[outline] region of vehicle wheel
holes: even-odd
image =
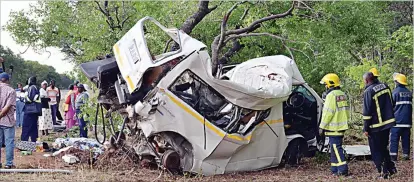
[[[161,158],[162,164],[165,168],[174,174],[175,173],[179,173],[180,169],[180,157],[178,153],[173,150],[172,150],[168,149],[170,150],[165,151],[162,156]]]
[[[288,146],[285,152],[285,163],[293,166],[298,165],[299,165],[302,158],[305,154],[307,151],[308,147],[306,141],[302,138],[296,138],[289,142]]]

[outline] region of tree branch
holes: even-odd
[[[19,51],[19,55],[24,54],[25,54],[32,45],[30,43],[27,48],[22,52]]]
[[[348,51],[353,58],[359,62],[362,63],[362,61],[357,55],[352,52],[352,50],[348,50]]]
[[[117,5],[115,8],[115,15],[117,22],[118,25],[120,29],[123,27],[120,27],[120,23],[121,23],[119,18],[118,15],[118,11],[119,7]]]
[[[311,61],[311,58],[304,52],[300,50],[294,48],[290,48],[291,50],[296,51],[301,53]]]
[[[292,60],[296,60],[295,59],[291,50],[292,49],[288,47],[283,40],[281,41],[283,46],[286,48],[290,55]]]
[[[224,41],[226,44],[229,41],[233,39],[244,38],[242,37],[257,36],[268,36],[284,41],[296,43],[298,42],[288,39],[284,38],[280,36],[268,33],[243,33],[245,34],[235,35],[231,36]]]
[[[107,16],[107,12],[103,9],[102,8],[100,5],[101,4],[97,1],[93,1],[98,5],[99,10],[105,15]]]
[[[125,21],[125,1],[122,1],[122,9],[123,13],[122,17]]]
[[[121,31],[122,29],[123,28],[126,21],[130,19],[128,18],[131,18],[131,16],[128,16],[127,18],[122,21],[121,26]]]
[[[225,18],[223,21],[221,28],[221,34],[217,36],[216,36],[211,45],[212,54],[213,70],[213,74],[215,74],[217,70],[217,67],[219,63],[219,54],[222,47],[224,47],[227,42],[233,39],[238,38],[249,36],[260,36],[268,34],[268,36],[272,36],[279,39],[284,40],[283,38],[278,36],[273,35],[268,33],[262,33],[248,34],[246,33],[252,32],[259,28],[263,22],[276,19],[285,17],[291,15],[292,12],[295,7],[296,3],[297,2],[293,1],[291,6],[286,12],[278,14],[268,16],[257,20],[252,23],[247,27],[243,28],[237,28],[233,30],[225,31],[227,32],[223,33],[224,32],[226,23],[228,19],[228,16],[225,16]],[[232,11],[236,8],[238,4],[235,4],[228,12],[227,14],[230,15]],[[232,36],[229,38],[225,39],[226,36]]]
[[[98,6],[99,11],[105,15],[107,19],[106,20],[107,23],[113,32],[116,29],[114,28],[119,28],[121,27],[114,26],[114,22],[113,19],[110,14],[108,10],[108,6],[109,2],[108,1],[104,1],[104,7],[103,9],[98,1],[94,1]],[[116,18],[118,18],[117,16]],[[117,12],[117,9],[116,10]]]
[[[241,17],[240,20],[241,21],[243,21],[247,15],[250,9],[251,8],[246,8],[244,11],[244,12]]]
[[[209,1],[200,0],[198,5],[198,9],[195,13],[185,20],[185,21],[180,28],[183,31],[187,34],[191,34],[192,31],[201,20],[211,12],[217,8],[217,6],[211,7],[213,8],[209,8],[208,9]]]
[[[239,5],[248,2],[246,1],[243,1],[239,2],[233,5],[228,11],[225,15],[222,22],[221,27],[221,32],[217,47],[219,49],[221,48],[224,40],[227,24],[229,17],[230,19],[231,14],[237,7]]]
[[[307,10],[315,11],[305,3],[303,1],[299,0],[298,3],[305,6],[304,10],[305,9],[309,9]],[[300,8],[302,7],[297,7]]]
[[[286,12],[265,17],[255,21],[247,27],[245,28],[233,30],[227,31],[225,34],[226,36],[234,34],[240,34],[248,32],[251,32],[255,30],[259,27],[261,23],[271,20],[285,17],[291,15],[292,12],[295,7],[295,1],[293,1],[291,6]]]
[[[220,58],[218,62],[220,63],[218,64],[225,64],[229,62],[231,57],[236,53],[241,50],[241,49],[245,47],[246,46],[242,44],[241,45],[239,41],[234,39],[233,42],[233,46]]]

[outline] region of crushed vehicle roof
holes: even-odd
[[[253,66],[259,62],[264,65],[268,66],[273,73],[283,77],[279,85],[274,82],[270,82],[266,85],[267,89],[262,90],[256,86],[227,80],[222,80],[215,78],[212,74],[212,63],[205,44],[191,37],[180,30],[173,28],[169,29],[161,25],[157,21],[150,17],[146,17],[142,19],[117,42],[114,46],[115,57],[122,75],[126,81],[130,92],[137,90],[140,87],[142,78],[144,72],[154,67],[163,65],[179,57],[185,58],[177,65],[160,81],[170,83],[187,69],[191,70],[204,81],[225,97],[229,102],[242,107],[255,110],[264,110],[273,106],[286,100],[291,91],[292,83],[305,83],[294,61],[285,56],[271,56],[253,59],[238,66],[234,69],[245,68]],[[153,59],[148,48],[144,34],[143,27],[145,21],[150,21],[154,23],[180,45],[180,49],[176,51],[166,53],[157,56],[156,60]],[[259,72],[253,72],[256,76],[262,74]]]
[[[223,80],[215,78],[212,74],[212,69],[210,56],[204,51],[193,54],[174,67],[166,76],[162,81],[170,83],[179,75],[183,73],[186,70],[190,70],[226,98],[229,102],[242,107],[254,110],[265,110],[275,105],[284,101],[289,96],[291,89],[281,94],[275,94],[261,90],[252,86],[228,80]],[[271,56],[263,58],[269,61],[279,61],[281,70],[288,69],[286,70],[292,69],[290,66],[293,61],[283,56]],[[279,72],[281,74],[286,74],[291,77],[292,72],[287,73]],[[290,89],[292,83],[290,81]]]

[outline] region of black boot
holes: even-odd
[[[397,170],[394,166],[393,169],[392,167],[390,171],[389,169],[389,172],[390,176],[395,175],[397,172]]]
[[[43,129],[42,131],[42,136],[46,135],[45,134],[45,131]]]
[[[47,137],[49,134],[48,130],[45,131]]]
[[[409,154],[403,154],[403,158],[401,159],[406,160],[410,160]]]
[[[388,173],[384,173],[380,174],[377,178],[378,179],[389,179],[390,178],[390,174]]]
[[[341,176],[346,176],[344,177],[349,176],[349,173],[347,172],[339,172],[338,175]]]

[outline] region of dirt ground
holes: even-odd
[[[173,176],[164,171],[141,168],[132,168],[128,170],[118,170],[115,168],[108,170],[99,170],[87,165],[66,165],[61,158],[45,157],[42,155],[45,153],[35,153],[29,156],[24,156],[17,150],[15,150],[15,164],[17,168],[23,169],[28,168],[33,169],[38,168],[47,169],[64,169],[73,170],[72,174],[41,173],[33,174],[0,174],[0,181],[40,181],[44,182],[49,181],[86,181],[90,182],[95,181],[286,181],[373,181],[377,175],[373,162],[369,161],[363,161],[357,160],[349,161],[349,167],[351,176],[340,178],[332,176],[329,170],[329,162],[320,162],[321,160],[317,158],[305,159],[300,167],[284,167],[276,168],[254,172],[245,172],[205,177],[201,176]],[[399,181],[404,182],[413,181],[413,160],[408,161],[400,161],[397,163],[398,173],[390,181]],[[4,149],[2,149],[2,162],[4,162]],[[18,130],[16,138],[19,138],[20,130]]]

